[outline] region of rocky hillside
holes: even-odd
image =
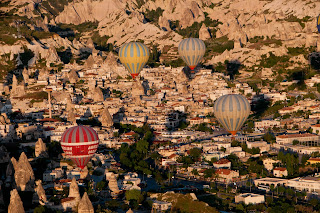
[[[301,0],[270,0],[264,1],[252,0],[117,0],[14,0],[1,3],[1,12],[6,18],[0,22],[1,37],[0,35],[0,54],[21,52],[21,46],[25,45],[30,49],[42,55],[46,54],[50,46],[64,49],[69,48],[73,54],[79,54],[79,49],[86,47],[86,40],[91,37],[97,49],[107,51],[111,50],[126,42],[133,40],[145,42],[149,47],[156,46],[161,52],[160,61],[165,62],[176,58],[177,46],[183,37],[198,37],[205,40],[208,50],[205,56],[205,63],[210,65],[222,63],[226,60],[238,60],[244,65],[251,68],[257,65],[261,65],[262,61],[271,54],[277,57],[287,56],[292,61],[300,65],[306,64],[307,54],[316,49],[320,40],[316,25],[316,17],[320,10],[320,2]]]

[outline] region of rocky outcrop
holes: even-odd
[[[23,204],[17,190],[15,189],[13,189],[10,193],[10,203],[8,207],[8,213],[24,213],[25,211],[23,205]]]
[[[79,78],[78,75],[74,69],[72,69],[68,74],[68,76],[70,83],[74,84],[77,83]]]
[[[27,69],[25,67],[22,72],[23,78],[25,83],[28,84],[29,82],[29,74]]]
[[[76,122],[76,118],[74,113],[73,110],[70,110],[66,113],[68,113],[68,118],[67,116],[68,121],[72,123],[74,125],[78,124]]]
[[[109,180],[108,186],[111,191],[112,192],[116,194],[120,192],[118,185],[117,180],[114,174],[108,177],[108,182]]]
[[[208,29],[205,25],[204,23],[203,23],[199,31],[199,39],[203,40],[207,40],[207,39],[211,38],[211,37],[210,33]]]
[[[22,152],[19,158],[19,159],[18,163],[14,158],[12,158],[12,162],[14,167],[15,173],[14,171],[15,182],[18,190],[25,191],[33,191],[35,176],[34,178],[34,173],[30,164],[24,152]]]
[[[78,206],[78,213],[94,213],[94,209],[92,204],[87,194],[87,192],[85,192]]]
[[[42,68],[44,69],[40,69],[39,72],[38,77],[38,81],[48,81],[49,74],[49,70],[48,72],[47,68]]]
[[[160,16],[158,22],[159,25],[162,30],[167,31],[171,31],[170,24],[167,18],[162,16]]]
[[[134,213],[132,209],[131,208],[125,213]]]
[[[38,140],[35,145],[35,156],[38,157],[48,157],[48,155],[46,145],[41,138],[38,138]]]
[[[35,191],[34,197],[33,200],[35,202],[41,203],[39,204],[44,205],[47,203],[47,198],[45,192],[45,191],[42,185],[42,181],[40,180],[36,181],[37,188],[36,186]]]
[[[103,102],[104,100],[104,96],[102,90],[101,91],[100,87],[95,87],[91,92],[91,97],[94,101],[95,102]]]
[[[77,202],[79,202],[81,197],[80,196],[78,184],[75,178],[73,178],[70,185],[69,189],[69,193],[68,197],[73,197],[75,198]]]
[[[19,83],[18,82],[18,81],[15,75],[13,75],[12,82],[12,88],[10,92],[11,97],[19,97],[24,95],[25,93],[25,84],[23,80]]]
[[[50,67],[50,64],[53,63],[62,63],[59,56],[58,55],[56,50],[54,46],[50,46],[48,51],[44,58],[46,59],[46,66],[49,67]]]
[[[132,96],[138,96],[145,95],[145,90],[142,84],[137,80],[133,82],[132,87]]]
[[[108,108],[106,107],[101,111],[100,116],[100,121],[102,125],[102,126],[107,127],[112,127],[113,125],[113,119],[109,112]]]

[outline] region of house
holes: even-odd
[[[260,153],[264,152],[268,152],[270,149],[270,144],[266,143],[268,142],[263,141],[259,141],[251,142],[247,141],[246,143],[248,148],[250,149],[254,148],[258,148],[260,149]]]
[[[288,180],[287,186],[293,188],[294,188],[297,190],[309,192],[316,192],[320,193],[320,178],[318,177],[300,177],[296,178]]]
[[[273,168],[273,164],[281,162],[278,160],[274,160],[270,158],[267,158],[263,160],[263,164],[265,168],[269,171],[271,171]]]
[[[288,172],[286,168],[281,167],[277,167],[273,169],[273,175],[276,177],[284,177],[288,176]]]
[[[307,161],[307,163],[312,164],[310,165],[315,164],[319,163],[320,165],[320,158],[309,158]]]
[[[280,127],[280,121],[272,120],[261,120],[263,121],[258,121],[254,123],[255,127],[255,129],[266,129],[276,127]]]
[[[313,134],[307,133],[303,133],[305,134],[294,134],[282,135],[276,136],[276,143],[280,144],[281,145],[287,145],[292,144],[293,141],[296,140],[300,142],[301,143],[305,143],[303,144],[310,143],[318,143],[320,136]]]
[[[249,193],[245,193],[237,195],[235,197],[235,203],[244,202],[244,204],[248,205],[251,204],[255,204],[264,203],[265,201],[265,199],[264,195]]]
[[[311,128],[312,128],[312,132],[318,134],[319,136],[320,130],[320,124],[315,124],[317,125],[312,125]]]
[[[199,117],[194,117],[196,118],[193,118],[189,120],[191,126],[192,125],[193,126],[194,125],[198,125],[204,122],[204,119]]]
[[[221,159],[217,161],[218,162],[213,163],[214,168],[218,169],[222,168],[226,168],[231,169],[231,162],[227,159]]]
[[[216,180],[223,182],[228,183],[234,180],[234,179],[239,177],[239,172],[234,171],[229,169],[217,169],[215,173],[218,175],[218,179]]]

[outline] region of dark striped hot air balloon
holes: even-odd
[[[320,32],[320,14],[317,18],[317,27],[319,34]]]
[[[186,38],[188,39],[183,39],[179,44],[178,49],[179,55],[189,67],[193,72],[194,69],[197,65],[202,59],[205,53],[206,48],[204,42],[201,40],[197,38]]]
[[[61,137],[61,146],[64,152],[79,168],[83,169],[97,150],[99,142],[99,140],[98,136],[96,132],[93,128],[85,126],[76,126],[66,130]]]
[[[126,68],[130,74],[133,78],[137,77],[142,69],[148,61],[149,57],[150,54],[148,49],[147,46],[139,42],[130,42],[121,46],[121,47],[119,51],[119,58],[121,62]]]
[[[215,101],[214,106],[214,114],[217,119],[222,126],[229,132],[234,136],[237,132],[242,126],[247,119],[250,113],[250,105],[248,101],[244,96],[237,94],[228,94],[230,95],[225,95],[220,97]]]

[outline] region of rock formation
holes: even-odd
[[[73,197],[75,198],[77,202],[79,202],[81,197],[80,196],[78,184],[75,178],[73,178],[69,188],[69,196],[67,197]]]
[[[165,31],[171,31],[170,24],[167,18],[162,16],[160,16],[159,19],[158,23],[161,29],[163,29]]]
[[[44,68],[39,70],[38,79],[40,81],[47,81],[48,79],[49,73],[47,69],[48,68]]]
[[[137,80],[138,81],[134,81],[132,87],[132,96],[138,96],[145,95],[145,90],[141,83]]]
[[[45,191],[42,185],[42,181],[40,180],[36,181],[36,183],[37,186],[35,190],[35,198],[32,200],[37,201],[42,205],[45,205],[47,202],[47,198],[45,192]]]
[[[113,119],[109,112],[108,108],[106,107],[101,111],[100,116],[100,121],[102,124],[102,126],[107,127],[112,127],[113,125]]]
[[[207,39],[211,38],[211,37],[210,33],[208,29],[205,25],[204,23],[203,23],[199,31],[199,39],[203,40],[207,40]]]
[[[78,75],[74,69],[72,69],[68,74],[68,76],[70,83],[74,84],[77,83],[78,79],[79,79]]]
[[[69,110],[68,112],[67,110],[68,116],[68,118],[67,118],[69,122],[70,122],[74,125],[78,124],[76,122],[76,118],[74,112],[73,114],[73,110]]]
[[[47,52],[47,53],[44,58],[46,59],[46,66],[49,67],[50,67],[50,64],[53,63],[61,63],[60,57],[58,55],[56,50],[54,46],[50,46]]]
[[[134,213],[132,209],[131,208],[125,213]]]
[[[15,176],[15,182],[18,189],[22,191],[33,191],[34,181],[35,180],[34,173],[30,164],[24,152],[21,153],[18,163],[17,161],[16,163],[14,158],[13,157],[12,161],[15,171],[14,178]]]
[[[0,118],[0,124],[6,125],[4,124],[10,124],[11,123],[9,118],[7,117],[6,113],[1,113]]]
[[[35,156],[38,157],[48,157],[48,155],[46,145],[41,138],[38,138],[38,140],[35,145]]]
[[[13,189],[10,193],[10,203],[8,207],[8,213],[22,213],[26,212],[24,210],[23,204],[17,190],[15,189]]]
[[[94,213],[94,209],[92,204],[87,194],[87,192],[85,192],[78,206],[78,213]]]
[[[23,96],[25,93],[25,85],[24,81],[21,81],[19,84],[15,75],[13,75],[12,82],[12,88],[10,93],[11,97],[16,97]]]
[[[22,72],[23,77],[24,81],[24,82],[28,84],[29,82],[29,74],[27,69],[25,67]]]
[[[95,103],[96,102],[103,102],[104,100],[104,98],[102,90],[101,91],[100,87],[96,87],[92,92],[92,97]]]
[[[109,184],[108,182],[108,185],[109,189],[114,193],[116,193],[116,194],[120,192],[118,185],[117,180],[114,174],[108,177]]]

